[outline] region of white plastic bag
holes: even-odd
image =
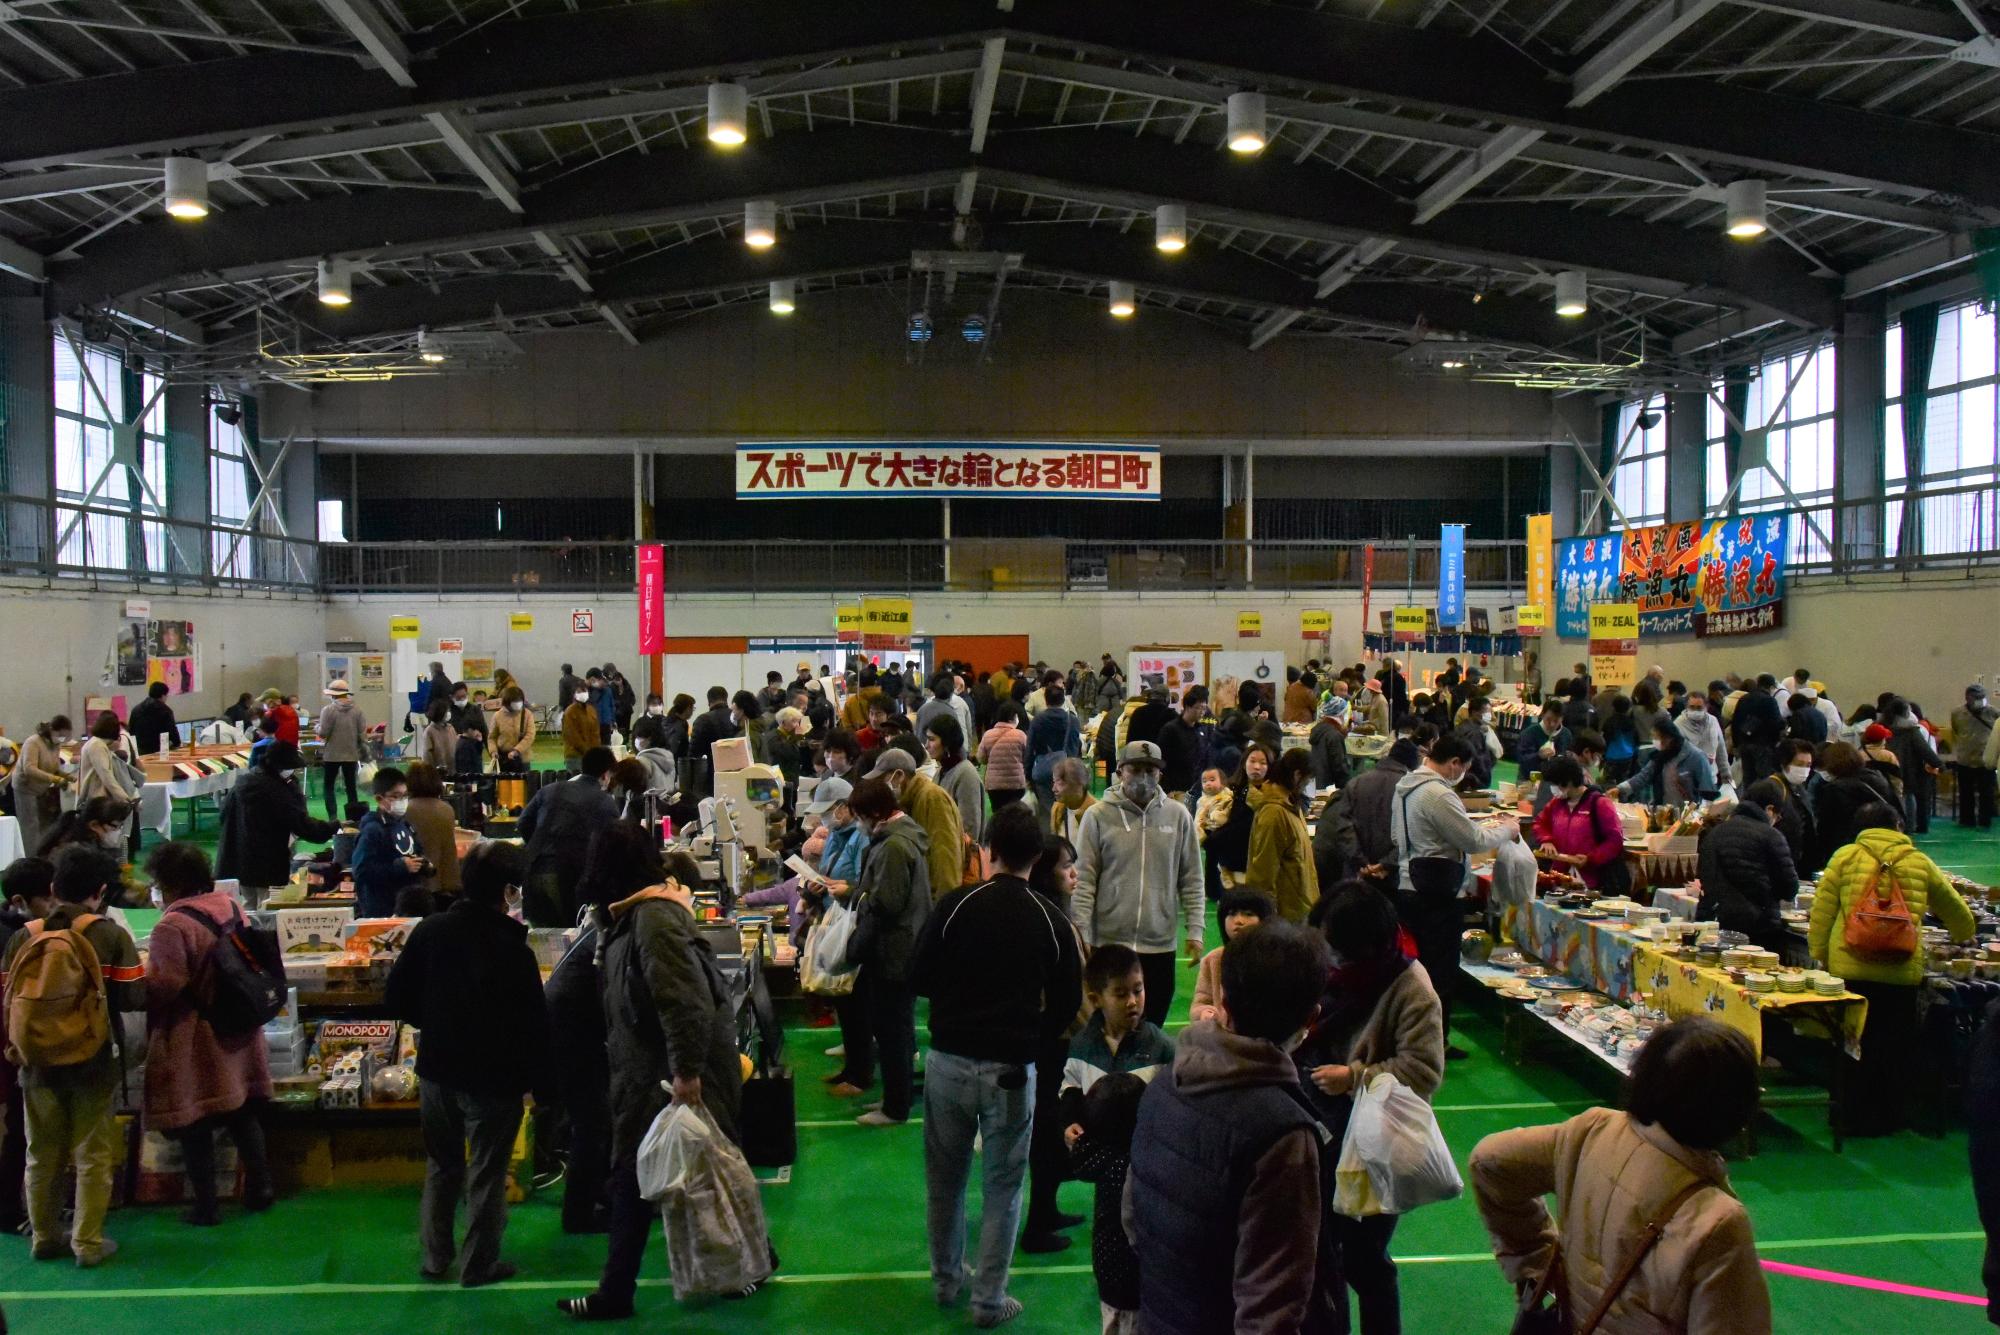
[[[1534,853],[1527,842],[1509,840],[1496,850],[1492,873],[1492,888],[1488,907],[1489,925],[1496,928],[1509,942],[1518,938],[1514,928],[1516,917],[1535,898],[1539,868]]]
[[[852,993],[857,976],[856,971],[846,965],[845,955],[855,924],[855,912],[841,904],[830,900],[821,919],[810,931],[801,959],[800,987],[807,993],[826,996],[840,996]]]
[[[738,1293],[769,1278],[773,1270],[767,1225],[756,1180],[738,1148],[722,1133],[703,1106],[672,1103],[657,1116],[638,1150],[637,1171],[642,1197],[660,1206],[676,1299]]]
[[[1463,1184],[1429,1103],[1387,1072],[1376,1075],[1356,1096],[1337,1166],[1334,1211],[1356,1219],[1377,1214],[1402,1214],[1429,1203],[1453,1199],[1463,1194]]]

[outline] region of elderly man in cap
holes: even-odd
[[[1145,978],[1144,1015],[1156,1025],[1164,1022],[1175,992],[1175,944],[1178,924],[1185,921],[1185,949],[1190,965],[1201,960],[1206,913],[1202,871],[1193,817],[1186,806],[1167,797],[1161,786],[1162,754],[1157,744],[1139,740],[1123,748],[1117,782],[1084,816],[1078,830],[1078,884],[1071,902],[1071,915],[1087,948],[1118,943],[1138,953]]]
[[[955,799],[935,782],[917,773],[917,762],[905,751],[890,746],[877,755],[870,777],[883,776],[896,794],[900,809],[925,830],[928,837],[927,858],[933,903],[956,890],[965,879],[964,829]]]
[[[345,810],[335,808],[336,781],[344,778],[346,803],[352,805],[358,802],[357,785],[358,766],[363,757],[367,728],[366,720],[359,706],[352,700],[349,682],[336,678],[326,688],[328,703],[316,719],[314,730],[322,742],[321,763],[324,804],[328,820],[337,822]]]
[[[1995,812],[1996,772],[1994,767],[1995,749],[1991,743],[1995,731],[1996,715],[1983,684],[1975,682],[1966,688],[1964,706],[1953,710],[1951,720],[1953,766],[1957,779],[1957,823],[1963,827],[1992,828]]]

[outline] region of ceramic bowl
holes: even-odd
[[[1774,991],[1776,987],[1776,980],[1771,974],[1752,971],[1743,974],[1742,983],[1747,990],[1757,993],[1766,993]]]
[[[1831,975],[1820,975],[1813,980],[1813,991],[1820,996],[1839,996],[1847,992],[1844,979]]]

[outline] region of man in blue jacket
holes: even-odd
[[[415,831],[404,818],[410,802],[404,774],[395,768],[385,767],[376,772],[371,785],[377,808],[361,820],[352,865],[356,897],[355,912],[357,918],[385,917],[395,914],[399,894],[424,880],[427,864],[421,855]]]

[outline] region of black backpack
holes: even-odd
[[[277,1016],[287,1003],[287,984],[277,934],[240,919],[225,927],[192,907],[178,905],[169,911],[183,913],[206,927],[215,936],[208,953],[210,987],[206,997],[197,999],[198,1010],[219,1036],[236,1036],[252,1033]]]

